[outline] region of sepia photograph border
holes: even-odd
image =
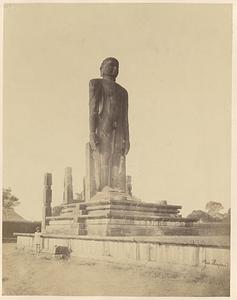
[[[3,117],[2,113],[3,109],[3,59],[3,9],[4,4],[43,3],[51,3],[56,4],[63,3],[67,4],[84,3],[173,3],[181,4],[188,3],[193,3],[200,4],[204,3],[215,4],[232,4],[232,17],[233,15],[232,24],[233,31],[232,44],[232,103],[231,112],[232,116],[231,141],[231,266],[231,290],[230,297],[151,297],[154,299],[201,299],[237,299],[237,289],[236,285],[237,279],[237,167],[237,92],[237,18],[237,3],[235,0],[231,1],[192,1],[188,0],[164,1],[127,1],[123,0],[111,1],[105,0],[95,1],[59,1],[61,0],[54,1],[50,0],[20,1],[4,1],[6,0],[0,2],[0,17],[1,21],[0,32],[1,39],[0,56],[0,69],[1,105],[1,144],[3,139],[2,133],[3,131],[2,124]],[[82,299],[91,299],[89,298],[100,299],[131,299],[147,300],[152,298],[150,297],[104,297],[100,296],[96,297],[89,296],[85,297],[79,296],[7,296],[1,296],[1,299],[18,299],[22,298],[32,299],[36,299],[44,297],[46,299],[52,299],[59,298],[63,300],[73,299],[77,298]],[[3,155],[1,150],[1,185],[3,180],[2,166],[3,164]],[[2,290],[2,279],[0,285],[0,295]],[[0,227],[0,231],[2,235],[2,222]],[[2,257],[2,247],[0,247],[0,254]],[[2,219],[2,208],[0,211],[0,216]],[[2,259],[0,265],[2,272]]]

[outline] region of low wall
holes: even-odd
[[[3,221],[2,224],[2,241],[5,242],[10,242],[8,241],[16,242],[16,236],[14,236],[14,232],[25,233],[34,233],[37,226],[41,228],[41,222],[20,221]]]
[[[105,237],[53,235],[47,234],[42,235],[42,252],[53,253],[55,245],[68,246],[72,251],[71,256],[103,259],[139,262],[153,262],[158,265],[169,264],[196,266],[215,266],[219,268],[228,268],[230,256],[229,239],[226,237],[179,237],[175,236],[171,237],[137,237],[133,238],[125,237]],[[33,234],[27,234],[17,233],[17,247],[28,250],[32,250],[34,246],[34,238]]]

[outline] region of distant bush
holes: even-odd
[[[208,212],[205,212],[201,210],[193,210],[192,213],[187,216],[189,218],[193,218],[197,220],[197,221],[201,221],[202,223],[221,222],[226,223],[230,223],[230,209],[228,209],[228,212],[224,213],[220,213],[220,211],[224,209],[223,205],[220,202],[208,201],[205,207],[207,211]]]
[[[207,213],[201,210],[194,210],[194,211],[186,217],[191,218],[193,218],[197,220],[197,221],[201,221],[205,223],[212,222],[216,222],[221,221],[221,219],[213,217]]]
[[[206,205],[206,207],[205,207],[209,215],[213,216],[214,217],[219,215],[221,210],[225,209],[224,208],[223,205],[219,202],[209,201]]]

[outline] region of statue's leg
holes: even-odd
[[[115,151],[113,154],[113,158],[112,177],[112,186],[113,188],[117,188],[122,191],[125,191],[126,189],[126,175],[125,158],[121,153],[121,151]]]
[[[104,135],[102,139],[101,137],[100,148],[100,190],[102,190],[105,186],[109,186],[110,184],[109,175],[110,177],[110,172],[109,167],[110,169],[111,148],[111,145],[110,136],[106,135]]]
[[[101,183],[100,190],[102,190],[105,186],[109,186],[109,177],[110,173],[109,169],[110,155],[111,153],[108,151],[103,152],[105,153],[100,153],[101,169]]]
[[[100,190],[100,184],[101,186],[100,178],[101,168],[100,163],[101,165],[100,160],[100,155],[98,150],[94,151],[92,151],[93,155],[94,171],[94,178],[96,187],[96,191]]]

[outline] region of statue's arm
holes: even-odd
[[[129,131],[128,114],[128,94],[126,90],[125,97],[125,102],[124,100],[125,108],[125,130],[124,135],[125,151],[125,155],[129,152],[130,146],[129,135]]]
[[[90,139],[90,143],[93,150],[95,150],[96,146],[97,143],[98,145],[98,138],[96,134],[97,122],[98,113],[99,107],[99,85],[97,81],[92,79],[89,83],[89,119]]]

